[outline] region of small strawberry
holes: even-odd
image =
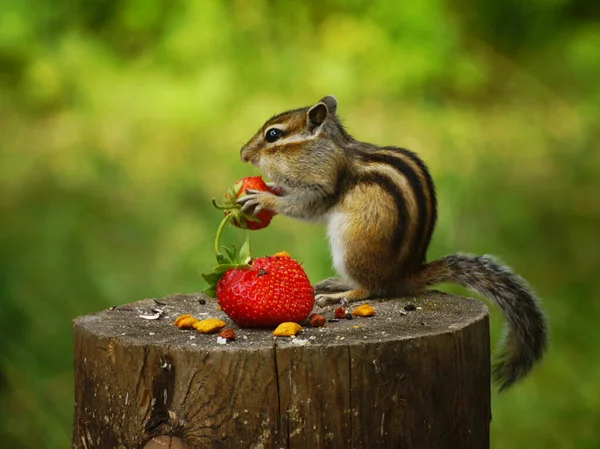
[[[297,322],[306,319],[314,306],[314,291],[306,274],[299,263],[287,255],[277,255],[254,259],[248,268],[233,268],[228,270],[216,284],[216,293],[218,302],[222,309],[234,322],[243,327],[274,327],[283,322]]]
[[[258,230],[267,227],[276,213],[268,210],[262,210],[256,215],[249,213],[242,212],[241,207],[236,201],[241,197],[245,196],[247,190],[266,191],[279,195],[279,191],[275,189],[271,189],[263,180],[261,176],[255,176],[251,177],[246,177],[241,179],[228,190],[224,198],[223,205],[219,205],[213,200],[214,206],[225,211],[225,214],[231,214],[232,222],[234,226],[244,229],[253,230]]]

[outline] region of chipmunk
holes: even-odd
[[[349,135],[336,115],[337,101],[333,96],[325,96],[314,105],[284,112],[269,119],[241,149],[241,160],[256,165],[282,194],[278,196],[269,192],[247,191],[248,195],[239,199],[243,210],[255,213],[267,209],[293,218],[326,223],[334,267],[343,279],[331,278],[315,284],[317,305],[324,306],[344,300],[351,302],[374,297],[391,297],[415,294],[434,284],[449,282],[458,284],[494,302],[502,311],[508,323],[500,356],[494,366],[494,377],[502,391],[523,377],[542,356],[547,346],[547,323],[537,299],[524,280],[489,256],[454,254],[426,263],[426,254],[436,221],[436,195],[433,181],[424,162],[412,151],[390,146],[382,147],[358,141]]]

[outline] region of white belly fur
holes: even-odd
[[[348,279],[345,267],[345,247],[343,243],[343,236],[346,230],[347,222],[344,213],[333,211],[328,214],[327,221],[327,231],[332,257],[333,266],[342,278]]]

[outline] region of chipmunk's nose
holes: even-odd
[[[240,151],[240,157],[242,162],[245,163],[249,160],[246,149],[247,149],[246,145],[243,145]]]
[[[251,162],[252,154],[253,153],[251,147],[247,146],[249,145],[243,145],[240,151],[240,157],[241,161],[245,163],[247,162]]]

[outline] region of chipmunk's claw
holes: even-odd
[[[324,308],[331,305],[340,304],[344,303],[347,304],[347,300],[345,298],[339,297],[329,294],[319,294],[315,296],[315,302],[319,307]]]
[[[366,290],[359,288],[346,291],[335,293],[329,293],[317,294],[315,298],[317,305],[321,307],[325,307],[329,305],[338,304],[342,304],[345,308],[349,303],[366,299],[370,297],[370,293]]]
[[[246,191],[246,195],[237,199],[236,203],[242,205],[241,211],[245,213],[252,213],[255,215],[261,210],[257,196],[260,192],[248,189]]]

